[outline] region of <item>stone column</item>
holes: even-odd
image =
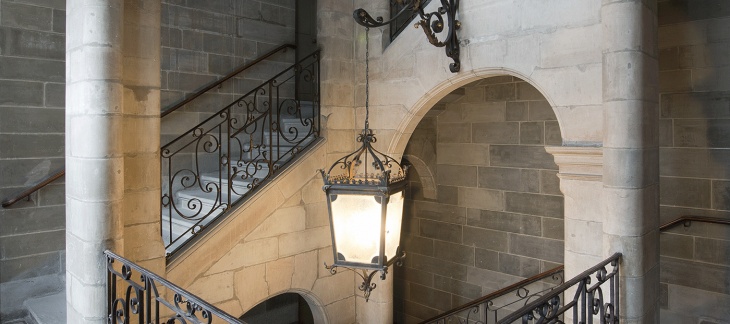
[[[604,136],[603,197],[604,209],[603,240],[604,258],[616,252],[623,253],[621,264],[621,323],[658,323],[659,273],[658,229],[658,81],[656,0],[603,0],[601,11],[603,30],[603,90]]]
[[[112,249],[133,261],[159,274],[164,274],[165,267],[164,250],[159,231],[160,214],[160,2],[155,0],[67,0],[67,42],[66,175],[67,209],[67,323],[106,323],[106,263],[103,253],[104,249]]]
[[[121,138],[123,119],[122,111],[123,101],[123,54],[122,46],[123,0],[67,0],[66,57],[66,248],[67,254],[66,269],[67,323],[106,323],[106,271],[103,251],[114,246],[121,236],[120,224],[124,189],[124,156]]]

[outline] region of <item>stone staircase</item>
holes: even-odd
[[[28,311],[28,315],[24,321],[27,324],[49,324],[66,323],[66,295],[64,291],[56,294],[25,300],[24,305]],[[13,322],[13,324],[18,324],[23,323],[21,320],[17,322]]]

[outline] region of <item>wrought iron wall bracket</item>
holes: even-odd
[[[446,55],[454,61],[454,63],[449,64],[450,71],[454,73],[460,71],[460,50],[458,38],[456,31],[460,29],[461,23],[455,17],[458,10],[459,0],[441,0],[441,6],[435,12],[425,13],[421,0],[411,0],[391,19],[384,22],[382,17],[373,18],[367,11],[361,8],[357,9],[353,12],[353,17],[357,23],[368,28],[375,27],[380,27],[388,24],[401,16],[406,12],[417,12],[421,18],[414,26],[423,30],[429,42],[436,47],[445,47]],[[439,40],[437,35],[443,32],[447,26],[445,39]]]

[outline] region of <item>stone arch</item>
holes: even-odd
[[[420,180],[422,185],[423,193],[424,197],[432,199],[437,199],[437,186],[435,178],[434,173],[431,167],[420,158],[414,155],[404,155],[403,157],[407,159],[411,166],[418,172]]]
[[[315,323],[321,323],[325,324],[329,323],[329,319],[325,310],[325,307],[321,300],[314,294],[310,291],[302,289],[293,288],[277,292],[268,296],[254,305],[254,306],[244,311],[243,316],[257,306],[273,298],[286,294],[295,294],[300,296],[307,304],[312,314],[314,324]]]
[[[523,74],[513,70],[507,69],[486,68],[475,70],[465,74],[461,74],[445,80],[435,85],[424,93],[408,110],[410,113],[403,117],[388,148],[388,152],[399,155],[403,153],[412,133],[428,111],[432,109],[435,104],[455,90],[470,83],[487,78],[499,76],[512,76],[520,79],[528,83],[537,89],[545,98],[553,109],[557,119],[560,129],[562,138],[566,138],[570,139],[570,133],[566,134],[566,128],[559,112],[556,108],[555,101],[551,98],[550,93],[540,85],[540,83]]]
[[[519,280],[547,270],[564,262],[564,199],[559,188],[558,169],[551,154],[543,148],[547,145],[560,145],[554,111],[547,98],[531,83],[514,74],[482,82],[476,77],[465,78],[444,88],[458,85],[466,97],[449,103],[440,100],[432,112],[426,113],[431,107],[422,105],[423,112],[415,113],[410,119],[419,125],[405,135],[409,143],[404,156],[411,162],[427,141],[436,141],[436,185],[439,189],[438,200],[418,194],[422,170],[417,168],[418,176],[410,179],[413,190],[404,212],[404,223],[408,225],[402,245],[411,259],[396,279],[395,303],[423,305],[424,309],[404,309],[398,316],[410,316],[420,319],[428,318],[430,309],[439,312],[446,310],[430,300],[414,297],[413,290],[419,295],[431,294],[471,301],[487,292],[495,291]],[[438,282],[411,280],[417,275],[450,276],[434,269],[439,265],[455,274]],[[540,125],[537,132],[522,134],[522,129],[530,129],[529,125]],[[433,94],[439,99],[447,94]],[[548,122],[552,136],[547,135]],[[481,132],[488,129],[500,131]],[[488,91],[495,88],[503,91]]]

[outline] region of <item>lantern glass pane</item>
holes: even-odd
[[[381,206],[372,195],[349,195],[341,194],[336,196],[335,200],[331,202],[332,216],[336,248],[338,253],[342,254],[347,262],[372,263],[373,258],[379,255],[381,217]]]
[[[397,248],[399,247],[401,232],[402,221],[404,201],[404,196],[403,191],[393,194],[390,198],[387,207],[386,232],[385,237],[385,254],[388,260],[396,256]]]

